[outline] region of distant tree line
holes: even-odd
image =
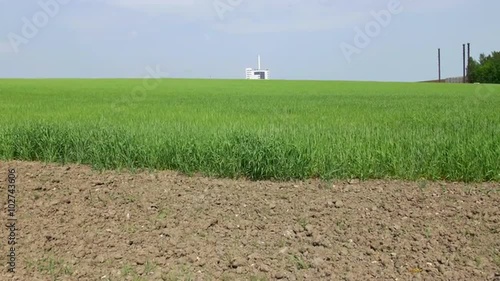
[[[490,55],[481,54],[478,62],[472,58],[470,58],[468,70],[468,81],[471,83],[489,83],[500,84],[500,52],[493,51]]]

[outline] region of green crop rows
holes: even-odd
[[[139,92],[144,80],[84,80],[62,79],[58,80],[0,80],[0,159],[36,160],[53,162],[90,164],[98,169],[135,168],[178,170],[187,173],[199,172],[212,176],[278,180],[315,178],[332,179],[359,178],[363,179],[376,178],[421,179],[459,181],[500,181],[500,87],[482,85],[296,81],[194,80],[167,79],[150,81],[145,91]]]

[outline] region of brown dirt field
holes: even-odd
[[[8,167],[17,169],[16,191],[17,217],[16,273],[7,273],[8,229],[4,226],[1,232],[2,260],[1,280],[267,280],[500,280],[500,183],[475,184],[389,181],[343,182],[328,183],[315,180],[300,182],[260,182],[207,178],[199,176],[188,177],[174,172],[143,172],[137,173],[110,171],[101,172],[79,165],[58,165],[14,161],[0,163],[0,184],[3,207],[0,217],[5,226],[7,219],[7,187]]]

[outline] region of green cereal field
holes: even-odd
[[[486,85],[306,81],[263,81],[171,79],[152,80],[130,79],[57,79],[39,80],[5,79],[0,81],[0,159],[90,164],[97,169],[141,169],[176,170],[189,174],[198,173],[219,177],[282,180],[315,178],[328,179],[420,179],[477,182],[500,180],[500,86]]]

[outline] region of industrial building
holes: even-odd
[[[270,73],[269,69],[262,69],[261,66],[260,54],[258,57],[258,65],[257,69],[250,68],[246,68],[246,79],[259,80],[268,80],[270,77],[269,73]]]

